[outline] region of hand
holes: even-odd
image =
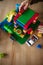
[[[27,9],[29,4],[30,4],[30,1],[28,0],[26,0],[22,2],[19,8],[19,12],[20,11],[22,7],[25,11]]]
[[[38,28],[38,32],[43,34],[43,25],[39,25]]]

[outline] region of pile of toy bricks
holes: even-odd
[[[24,44],[27,40],[32,33],[33,35],[33,31],[36,30],[40,22],[38,19],[39,14],[35,12],[29,8],[28,9],[24,11],[23,7],[19,12],[18,9],[18,5],[17,3],[16,7],[17,5],[16,10],[11,11],[6,17],[1,24],[0,27],[8,33],[9,33],[11,38],[14,39],[16,39],[20,44]],[[4,23],[3,24],[3,22],[4,22]]]

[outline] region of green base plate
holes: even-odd
[[[25,34],[23,38],[21,38],[21,36],[16,32],[14,30],[12,27],[13,27],[13,23],[11,26],[8,26],[7,23],[4,27],[6,31],[12,35],[15,39],[16,40],[21,44],[24,44],[29,37],[31,35]],[[17,27],[20,29],[21,29],[21,27]]]

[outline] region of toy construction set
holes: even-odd
[[[12,40],[13,39],[13,40],[15,39],[17,42],[19,42],[20,44],[24,44],[25,42],[27,43],[28,42],[28,39],[32,33],[33,34],[33,32],[36,30],[40,23],[40,21],[38,20],[39,14],[37,12],[35,12],[32,9],[29,8],[27,10],[25,10],[23,8],[19,11],[19,6],[20,6],[19,4],[16,4],[16,9],[15,10],[13,10],[8,13],[2,22],[0,22],[0,27],[3,31],[7,32]],[[38,39],[37,36],[33,35],[31,39],[32,39],[31,41],[29,41],[29,44],[32,45],[34,43],[34,41],[36,41]],[[30,44],[30,42],[32,42],[32,44]],[[32,40],[34,40],[32,41]]]

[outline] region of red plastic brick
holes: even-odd
[[[20,11],[21,15],[24,11],[24,9],[21,9]]]
[[[19,13],[14,17],[14,21],[16,21],[20,15]]]
[[[30,34],[31,32],[32,30],[33,32],[32,28],[30,28],[27,33]]]
[[[27,29],[31,23],[33,23],[34,20],[36,20],[34,19],[40,15],[37,13],[35,13],[33,17],[24,25],[24,28]]]

